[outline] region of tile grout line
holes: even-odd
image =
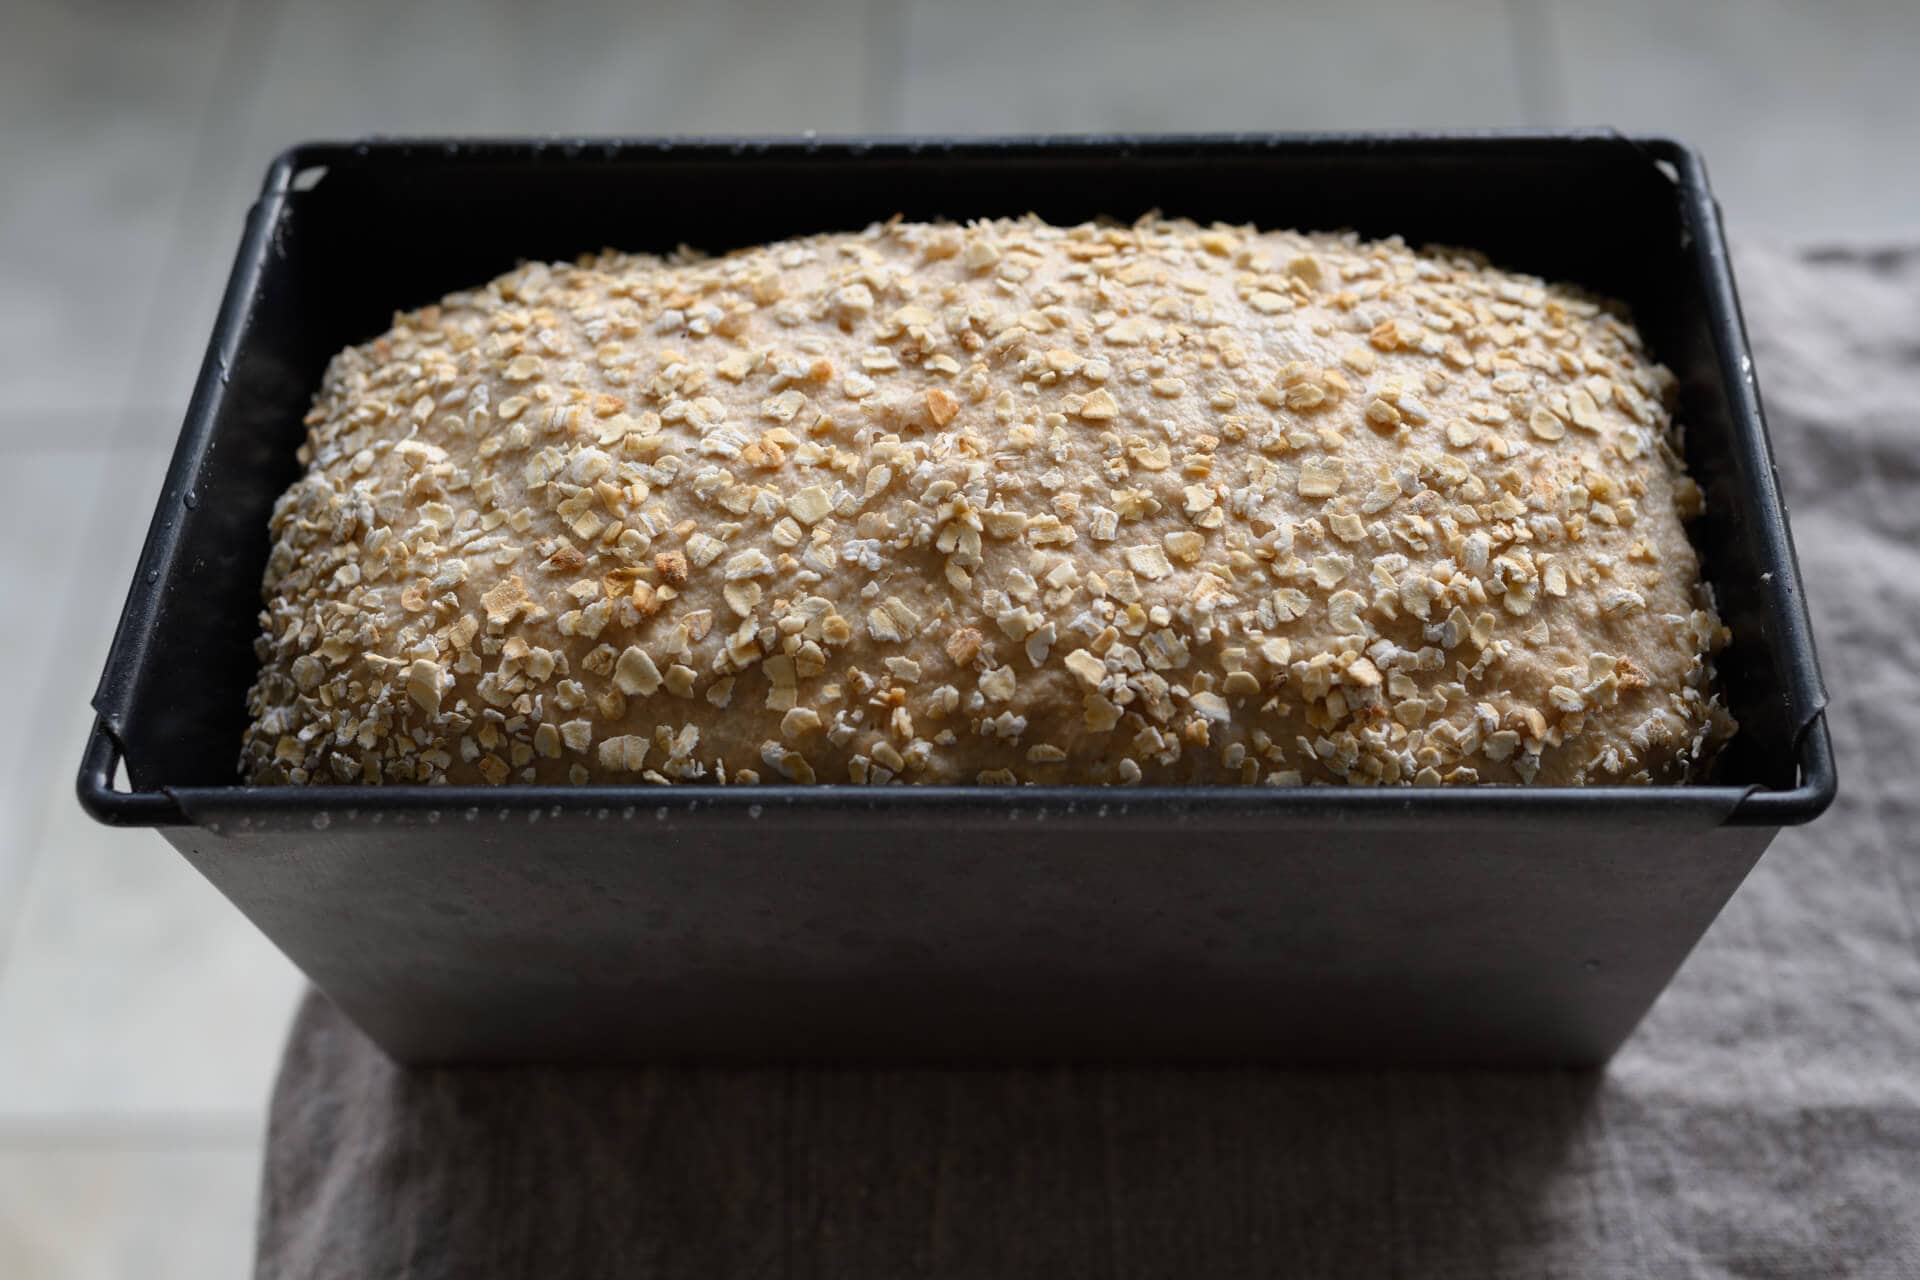
[[[1505,0],[1508,32],[1517,92],[1528,124],[1538,127],[1563,126],[1567,120],[1567,104],[1553,6],[1557,0]]]
[[[172,278],[179,273],[196,193],[202,189],[219,153],[215,141],[229,104],[258,90],[250,81],[262,59],[256,56],[277,27],[283,7],[279,0],[265,7],[266,19],[257,25],[248,20],[256,7],[243,2],[234,4],[220,72],[216,74],[204,104],[191,157],[188,162],[189,181],[174,217],[167,255],[137,339],[131,390],[149,383],[147,367],[163,326]],[[31,810],[21,826],[22,854],[11,877],[19,890],[0,906],[0,982],[4,982],[33,894],[33,883],[40,868],[50,812],[47,803],[31,806],[37,788],[28,787],[23,796]],[[107,448],[119,457],[133,457],[141,448],[132,438],[133,424],[148,420],[144,414],[124,403]],[[107,507],[94,514],[81,545],[88,552],[100,545],[125,513]],[[67,692],[54,684],[43,685],[35,700],[34,723],[49,723],[62,712],[56,701]],[[84,597],[77,583],[70,585],[59,610],[63,634],[71,634]],[[42,767],[63,770],[76,762],[43,762]],[[55,788],[71,804],[67,788]]]

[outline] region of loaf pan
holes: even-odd
[[[380,141],[296,146],[275,160],[248,218],[230,284],[99,687],[79,782],[81,801],[101,822],[155,827],[385,1050],[404,1062],[834,1060],[1252,1060],[1317,1063],[1571,1065],[1603,1062],[1631,1031],[1781,827],[1813,819],[1835,795],[1825,699],[1716,207],[1697,155],[1668,139],[1577,133],[860,141]],[[1655,354],[1678,373],[1687,457],[1709,500],[1693,531],[1734,640],[1720,667],[1741,731],[1703,784],[1664,788],[1520,789],[551,788],[249,788],[235,784],[271,503],[296,474],[303,413],[331,353],[384,330],[393,314],[533,259],[600,249],[728,248],[885,219],[1039,214],[1058,223],[1160,210],[1172,215],[1473,245],[1501,264],[1627,299]]]

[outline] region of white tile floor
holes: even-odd
[[[0,19],[0,428],[0,694],[19,728],[0,736],[0,1278],[239,1276],[246,1272],[263,1103],[298,976],[156,836],[93,827],[69,790],[91,691],[250,195],[270,154],[297,138],[367,133],[1003,131],[1598,124],[1671,132],[1702,145],[1737,236],[1835,240],[1920,237],[1920,144],[1905,118],[1920,51],[1920,7],[1907,0],[1612,0],[1392,0],[1388,4],[1009,0],[843,0],[573,5],[175,0],[138,5],[9,0]]]

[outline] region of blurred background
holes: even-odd
[[[0,610],[0,948],[0,1277],[226,1277],[247,1273],[266,1093],[300,980],[157,836],[93,827],[70,792],[92,689],[211,323],[246,207],[272,153],[298,139],[378,134],[899,133],[1601,125],[1674,134],[1702,148],[1736,242],[1911,242],[1920,235],[1920,145],[1911,119],[1920,12],[1913,0],[1407,0],[1403,3],[1095,0],[703,0],[699,4],[234,0],[0,0]]]

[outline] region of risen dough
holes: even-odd
[[[307,472],[277,504],[243,772],[258,783],[725,781],[1036,783],[1593,782],[1681,779],[1728,723],[1710,690],[1710,652],[1723,641],[1680,518],[1700,497],[1670,448],[1669,376],[1615,308],[1454,251],[1167,220],[1058,228],[1031,218],[960,226],[893,223],[706,258],[604,254],[569,265],[532,265],[397,319],[390,332],[333,360],[308,420]]]

